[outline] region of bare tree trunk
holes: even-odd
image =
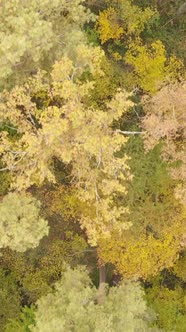
[[[101,284],[106,282],[105,266],[106,265],[100,265],[99,268],[99,287],[100,289]]]
[[[99,285],[97,293],[97,303],[101,304],[104,303],[106,295],[106,292],[107,288],[105,283],[106,281],[105,264],[99,261]]]

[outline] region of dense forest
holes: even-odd
[[[0,0],[0,332],[186,332],[186,69],[186,0]]]

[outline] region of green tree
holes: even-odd
[[[37,309],[35,313],[35,325],[29,327],[32,332],[53,331],[57,332],[70,331],[94,331],[98,332],[109,331],[109,332],[120,331],[132,332],[133,331],[156,331],[148,326],[153,321],[155,317],[148,309],[143,299],[143,293],[139,284],[127,282],[129,283],[122,282],[119,286],[110,288],[106,296],[106,286],[98,290],[93,286],[87,272],[82,268],[77,268],[73,270],[68,268],[64,274],[60,282],[56,283],[55,292],[41,298],[37,303]]]
[[[0,330],[3,332],[5,331],[5,326],[7,323],[9,319],[16,319],[19,317],[21,310],[21,297],[19,293],[18,287],[15,280],[14,279],[11,274],[6,273],[3,269],[0,269],[0,304],[1,302],[0,309]]]
[[[40,207],[40,203],[34,198],[29,195],[13,193],[9,193],[9,194],[5,196],[0,204],[0,231],[2,235],[0,241],[0,248],[9,247],[14,250],[22,252],[30,248],[36,247],[39,243],[40,239],[44,236],[48,234],[48,227],[47,223],[44,219],[39,216]]]
[[[148,303],[153,309],[156,313],[158,318],[157,319],[157,324],[163,331],[172,332],[184,332],[186,323],[186,292],[184,286],[182,288],[178,278],[177,280],[174,275],[171,275],[169,271],[163,271],[165,272],[152,279],[148,280],[148,285],[149,285],[146,289],[146,298]],[[170,275],[166,279],[166,274]]]
[[[16,319],[9,319],[9,320],[5,327],[5,332],[30,332],[29,326],[34,323],[34,308],[33,306],[29,307],[25,307],[27,306],[23,307],[19,317]]]
[[[87,262],[88,259],[87,246],[86,240],[77,233],[83,234],[81,230],[79,230],[78,224],[74,224],[71,219],[69,220],[60,215],[59,213],[55,215],[53,210],[50,214],[48,207],[46,214],[50,222],[50,231],[48,236],[43,238],[37,247],[26,251],[27,252],[19,252],[12,250],[9,248],[4,248],[1,250],[0,265],[3,269],[10,273],[14,276],[15,280],[19,286],[19,290],[21,295],[21,299],[26,306],[36,302],[40,297],[48,293],[55,282],[59,280],[64,270],[64,265],[67,263],[74,266],[83,262]]]

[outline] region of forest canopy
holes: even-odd
[[[0,282],[1,286],[0,327],[1,332],[52,332],[89,331],[128,332],[147,331],[184,332],[186,325],[186,125],[186,57],[186,3],[182,0],[163,1],[123,0],[64,0],[44,1],[1,0],[0,5],[0,250]]]

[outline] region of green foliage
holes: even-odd
[[[184,0],[162,1],[151,0],[152,5],[156,6],[158,15],[153,16],[149,21],[145,29],[142,34],[142,38],[146,41],[151,41],[160,40],[165,46],[168,55],[175,55],[184,60],[185,56],[185,26],[186,22],[185,19],[185,15],[178,15],[178,10],[184,2]],[[143,5],[142,3],[143,8],[151,5],[149,2],[143,1]],[[142,1],[136,1],[140,4]]]
[[[172,266],[176,259],[184,244],[183,239],[185,232],[185,221],[186,211],[182,204],[174,198],[174,190],[177,183],[169,177],[168,164],[160,159],[161,144],[146,154],[144,153],[143,140],[139,137],[132,137],[123,150],[132,158],[129,162],[133,176],[133,181],[129,183],[127,188],[128,194],[124,197],[118,196],[119,203],[129,207],[131,213],[125,218],[132,223],[131,228],[121,235],[117,233],[113,233],[110,239],[101,239],[99,245],[98,253],[100,258],[105,262],[109,262],[115,265],[118,272],[125,278],[139,279],[139,277],[145,279],[151,275],[155,275],[164,268]]]
[[[163,285],[163,277],[161,276],[156,278],[152,282],[151,287],[146,288],[146,297],[149,304],[157,314],[158,319],[157,320],[157,324],[163,331],[172,332],[184,332],[186,324],[186,302],[185,304],[186,293],[184,288],[181,288],[178,284],[172,289],[165,286],[167,285]]]
[[[21,312],[19,318],[15,319],[11,319],[6,325],[5,330],[5,332],[30,332],[30,330],[29,326],[34,323],[34,307],[32,306],[30,307],[23,307]]]
[[[18,287],[12,275],[7,273],[1,269],[0,270],[0,304],[1,302],[0,309],[0,331],[4,332],[5,330],[5,326],[7,323],[9,319],[14,319],[18,318],[20,314],[21,306],[20,302],[21,298],[18,289]]]
[[[99,44],[98,35],[95,29],[92,28],[88,26],[86,26],[84,32],[85,30],[85,32],[87,39],[88,43],[92,44],[93,45],[98,46]]]
[[[28,195],[14,193],[10,193],[4,197],[2,202],[0,204],[0,230],[2,235],[0,241],[0,248],[7,247],[7,246],[14,250],[20,251],[21,252],[38,245],[41,238],[48,234],[48,227],[47,223],[43,218],[39,217],[39,213],[40,203],[34,198]]]
[[[37,303],[37,309],[35,313],[35,325],[30,327],[32,332],[48,332],[55,329],[55,332],[69,331],[94,331],[98,332],[107,331],[111,332],[118,331],[124,331],[128,332],[140,330],[141,331],[156,331],[147,326],[155,317],[149,311],[143,299],[143,293],[139,285],[134,283],[123,283],[117,287],[110,288],[106,297],[106,287],[101,288],[97,291],[92,285],[87,273],[83,268],[78,268],[74,270],[68,268],[64,274],[60,282],[56,283],[55,292],[48,295],[40,299]]]
[[[180,256],[179,258],[174,265],[172,269],[172,272],[185,283],[186,281],[186,254],[185,249]],[[182,239],[185,240],[185,237]],[[183,245],[185,244],[183,241]]]
[[[173,196],[175,186],[177,182],[170,178],[168,164],[161,159],[161,144],[158,145],[153,149],[147,153],[145,153],[143,141],[140,137],[130,139],[126,147],[126,153],[130,155],[131,159],[129,162],[133,176],[133,181],[129,184],[128,193],[126,197],[126,201],[130,208],[130,217],[133,223],[139,232],[140,227],[148,227],[153,233],[153,228],[155,234],[161,233],[163,225],[167,227],[170,226],[170,221],[172,218],[174,208],[175,210],[175,205],[179,205],[175,200]],[[180,213],[182,210],[180,205]]]
[[[0,266],[5,270],[11,272],[19,286],[19,288],[22,298],[24,304],[29,305],[36,302],[41,296],[45,295],[50,291],[52,286],[55,281],[59,280],[64,269],[65,264],[67,263],[74,266],[83,261],[87,261],[86,254],[87,244],[83,237],[75,233],[76,229],[73,232],[73,223],[66,220],[63,225],[58,213],[58,222],[55,222],[54,216],[53,214],[49,236],[42,240],[38,247],[34,249],[28,250],[24,253],[16,252],[7,248],[2,250],[2,255],[0,258]]]

